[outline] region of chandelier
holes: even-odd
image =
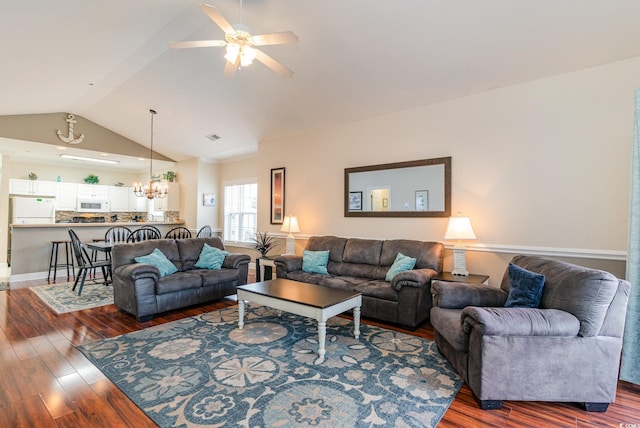
[[[169,191],[165,188],[163,192],[157,185],[154,188],[153,181],[153,164],[152,166],[153,158],[153,117],[157,112],[150,108],[151,118],[150,149],[149,183],[148,187],[143,188],[141,183],[135,186],[133,190],[135,195],[138,197],[145,197],[150,200],[152,200],[155,198],[163,198],[167,196]]]

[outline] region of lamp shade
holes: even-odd
[[[444,239],[449,240],[472,240],[477,239],[471,225],[470,218],[462,216],[449,217],[449,223],[445,234]]]
[[[285,216],[284,221],[283,219],[283,224],[280,230],[282,232],[286,232],[290,234],[292,233],[296,233],[300,232],[300,230],[296,216]]]

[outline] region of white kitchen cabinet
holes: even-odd
[[[61,183],[56,183],[57,185],[55,209],[58,211],[76,211],[77,205],[77,183]]]
[[[172,182],[168,182],[166,185],[169,194],[165,197],[154,201],[154,209],[157,211],[180,211],[180,188],[178,183]],[[160,186],[161,190],[165,188],[165,182]]]
[[[93,198],[98,199],[109,200],[109,188],[110,186],[94,184],[77,184],[77,194],[78,198],[86,198],[91,199]]]
[[[129,193],[132,193],[132,189],[129,187],[121,187],[109,186],[108,192],[109,190],[110,211],[119,211],[124,212],[129,211]]]
[[[56,182],[36,180],[14,179],[10,179],[9,184],[9,194],[24,195],[51,196],[56,196]]]
[[[129,198],[128,210],[131,212],[147,212],[148,208],[148,199],[145,197],[140,197],[136,196],[133,192],[133,187],[127,187],[129,194],[128,198]]]

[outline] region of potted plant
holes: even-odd
[[[29,180],[37,180],[38,178],[37,174],[33,172],[30,172],[28,175]]]
[[[168,171],[163,174],[163,178],[169,182],[174,182],[176,179],[177,178],[177,174],[173,171]]]
[[[85,183],[90,184],[98,184],[99,182],[99,177],[93,174],[89,174],[88,176],[83,179]]]
[[[267,256],[268,253],[276,244],[273,239],[273,237],[268,234],[265,230],[264,232],[257,232],[255,238],[251,239],[254,243],[253,248],[262,254],[260,255],[263,257]]]

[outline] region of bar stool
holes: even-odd
[[[53,268],[53,282],[57,281],[56,280],[57,269],[60,265],[66,267],[67,273],[67,281],[70,277],[69,272],[69,267],[71,267],[71,272],[75,278],[75,272],[73,260],[73,256],[71,244],[70,240],[61,240],[59,241],[52,241],[52,246],[50,258],[50,262],[48,275],[47,280],[50,280],[51,273]],[[65,253],[65,263],[58,263],[58,257],[59,247],[62,243],[64,245]]]

